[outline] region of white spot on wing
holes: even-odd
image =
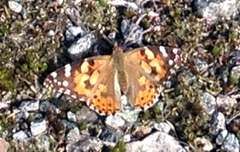
[[[75,99],[77,98],[75,94],[74,96],[72,93],[71,97]]]
[[[62,83],[59,81],[56,83],[60,86]]]
[[[57,79],[54,79],[53,82],[56,83],[57,83]]]
[[[160,46],[159,49],[161,53],[162,53],[164,57],[168,57],[168,55],[165,48],[166,47]]]
[[[52,72],[50,75],[54,78],[58,77],[57,76],[57,73],[56,72]]]
[[[174,54],[177,54],[179,50],[176,48],[174,48],[173,51]]]
[[[65,67],[65,77],[69,77],[71,74],[71,65],[69,64],[68,63]]]
[[[70,93],[72,92],[68,89],[66,89],[64,93],[68,95],[72,94]]]
[[[63,93],[63,90],[65,89],[61,88],[57,90],[59,91],[57,92]]]
[[[173,60],[169,60],[168,63],[169,61],[169,65],[173,65],[174,61],[173,63]]]
[[[69,81],[64,80],[62,84],[64,87],[67,87],[69,83],[67,82]]]

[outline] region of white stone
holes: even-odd
[[[8,1],[9,8],[17,13],[20,13],[22,11],[23,7],[20,3],[13,1]]]
[[[32,122],[31,123],[30,129],[33,136],[36,135],[37,135],[45,131],[47,127],[46,122],[43,118],[42,120],[36,120]]]
[[[112,116],[114,115],[109,115],[106,119],[105,123],[110,126],[113,126],[111,127],[116,128],[124,125],[125,123],[125,121],[119,116],[116,115]]]
[[[13,139],[16,141],[20,141],[25,142],[29,140],[29,139],[27,135],[24,131],[20,131],[18,132],[13,134]]]
[[[178,141],[178,140],[171,136],[165,133],[161,132],[156,132],[148,136],[144,139],[142,141],[138,141],[132,142],[126,144],[126,151],[137,152],[144,151],[159,152],[159,150],[169,151],[176,152],[178,151],[185,152],[187,151],[182,147]]]

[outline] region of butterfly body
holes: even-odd
[[[128,102],[132,107],[146,109],[157,102],[160,93],[159,86],[166,78],[170,68],[179,60],[180,52],[178,49],[168,49],[168,51],[162,47],[144,47],[125,52],[124,53],[120,47],[116,47],[112,55],[101,56],[88,58],[72,64],[69,64],[59,69],[48,76],[44,82],[44,85],[53,90],[56,91],[71,95],[74,97],[85,100],[91,109],[93,109],[101,115],[107,115],[116,113],[122,109],[121,92],[127,96]]]

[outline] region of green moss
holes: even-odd
[[[232,39],[236,39],[238,37],[238,33],[236,32],[232,32],[230,35],[231,40]]]
[[[103,34],[101,33],[106,33],[114,31],[117,31],[117,26],[118,26],[117,22],[118,14],[115,7],[114,6],[106,5],[105,4],[104,0],[103,0],[99,2],[90,2],[85,1],[83,5],[86,7],[81,7],[82,11],[81,9],[83,19],[83,23],[89,27],[91,27],[90,30],[96,35]]]
[[[79,126],[80,130],[86,130],[87,128],[87,123],[83,122],[79,124],[81,125]]]
[[[237,78],[232,76],[232,77],[229,78],[229,81],[231,85],[239,84],[237,83],[239,82]]]
[[[99,5],[103,7],[106,7],[107,5],[107,0],[99,0]]]
[[[72,107],[71,107],[70,111],[75,112],[76,112],[81,109],[81,105],[77,105]]]
[[[214,47],[212,50],[212,53],[216,55],[219,55],[221,51],[221,49],[219,47],[215,46]]]
[[[35,120],[35,117],[31,114],[30,116],[29,114],[28,121],[31,122]]]
[[[13,90],[16,86],[16,80],[15,80],[13,76],[12,78],[12,72],[14,72],[10,69],[4,68],[6,69],[0,68],[0,89],[2,88],[4,90]]]
[[[128,18],[132,17],[135,13],[135,11],[131,8],[127,8],[127,11],[125,13],[125,17]]]
[[[6,20],[0,27],[0,37],[3,37],[9,34],[10,30],[10,21]]]
[[[123,139],[121,139],[117,144],[111,151],[112,152],[125,152],[126,150],[126,145]]]
[[[149,111],[145,111],[140,117],[140,120],[145,121],[150,119],[151,117],[151,115]]]

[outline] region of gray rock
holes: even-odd
[[[41,113],[31,113],[30,112],[31,116],[32,114],[35,119],[39,119],[43,118],[43,114]]]
[[[193,74],[190,70],[187,70],[187,71],[183,73],[183,79],[182,80],[184,84],[189,85],[190,85],[196,82],[197,80],[197,76]]]
[[[138,118],[139,114],[141,110],[137,109],[133,109],[131,106],[125,106],[121,112],[117,114],[120,116],[125,120],[128,122],[136,122]]]
[[[77,123],[83,123],[81,122],[89,123],[93,123],[97,121],[98,119],[98,118],[97,114],[93,111],[86,107],[81,108],[78,112],[77,110],[76,115]]]
[[[204,93],[203,94],[203,99],[202,104],[204,109],[210,114],[212,114],[216,109],[216,100],[214,96],[207,92],[206,92]]]
[[[72,129],[71,129],[67,135],[66,137],[67,143],[68,143],[78,140],[78,138],[80,134],[80,132],[78,128],[76,127]]]
[[[222,144],[222,148],[226,150],[227,151],[235,152],[239,152],[240,151],[240,147],[238,138],[236,137],[237,136],[231,133],[228,133],[228,134],[225,140],[224,140]]]
[[[240,66],[237,66],[233,67],[230,74],[232,75],[230,76],[236,79],[239,80],[240,76]]]
[[[75,41],[77,37],[83,36],[84,35],[88,33],[88,31],[87,31],[83,28],[78,26],[68,25],[67,29],[66,30],[65,36],[67,41]]]
[[[132,128],[131,131],[132,129],[132,135],[137,138],[142,138],[146,136],[151,133],[152,129],[152,126],[146,125],[135,123]]]
[[[18,119],[22,119],[20,118],[27,119],[28,118],[30,114],[25,110],[21,110],[23,111],[18,112],[16,115]]]
[[[78,126],[74,123],[72,123],[64,119],[59,120],[61,121],[64,127],[68,129],[72,129]]]
[[[141,11],[141,10],[138,5],[138,3],[134,2],[121,1],[117,0],[111,0],[113,1],[108,1],[108,3],[109,5],[120,6],[133,9],[133,10],[137,11]]]
[[[29,140],[29,139],[27,135],[24,131],[21,131],[17,132],[13,134],[13,138],[15,141],[26,142]]]
[[[21,103],[19,107],[19,108],[22,112],[24,110],[27,111],[35,111],[39,110],[39,105],[40,101],[38,100],[34,101],[25,101],[21,102]]]
[[[231,53],[231,55],[230,64],[235,65],[240,65],[240,51],[238,50],[237,50]]]
[[[222,114],[224,113],[218,112],[217,111],[213,113],[211,122],[211,126],[212,126],[214,130],[214,134],[216,135],[217,134],[221,131],[226,129],[226,125],[224,124],[226,124],[225,120],[225,116]]]
[[[126,19],[122,21],[121,24],[121,30],[124,38],[128,38],[127,37],[129,33],[129,30],[131,26],[131,20],[130,19]]]
[[[198,58],[196,58],[193,60],[195,65],[199,70],[200,71],[206,70],[208,67],[208,66],[207,62]]]
[[[69,121],[74,122],[76,122],[77,121],[76,116],[73,112],[69,111],[67,113],[67,117]]]
[[[84,135],[80,135],[78,141],[67,144],[66,149],[67,152],[80,152],[97,151],[101,151],[101,150],[103,146],[103,145],[102,141],[95,137],[91,137]]]
[[[221,131],[219,135],[218,135],[216,139],[216,143],[219,145],[222,145],[228,134],[228,131],[226,130],[222,130],[224,131]]]
[[[40,148],[45,149],[49,149],[50,147],[49,137],[46,135],[42,135],[38,137],[37,136],[39,143],[38,144]]]
[[[125,123],[125,122],[122,118],[122,117],[116,115],[112,116],[114,115],[110,115],[106,118],[105,122],[106,124],[114,128],[116,128],[124,125]]]
[[[123,140],[124,138],[124,142],[130,142],[131,140],[131,134],[128,134],[124,135]]]
[[[46,121],[43,119],[38,119],[40,120],[36,120],[32,122],[31,123],[30,129],[33,136],[36,135],[37,135],[45,131],[47,127]]]
[[[201,149],[207,152],[212,150],[213,148],[213,146],[211,142],[207,139],[203,137],[202,138],[198,137],[194,140],[195,145],[199,145],[203,148]]]
[[[226,109],[230,106],[232,106],[237,103],[237,100],[225,95],[218,95],[216,102],[219,108],[220,107],[226,110],[228,110]]]
[[[80,27],[83,29],[85,29],[85,25],[83,24],[83,20],[81,15],[81,11],[77,10],[79,9],[77,8],[73,5],[68,5],[65,9],[65,11],[66,15],[70,18],[71,22]],[[78,3],[77,1],[76,3]]]
[[[5,109],[9,108],[10,104],[11,104],[11,100],[0,100],[0,109]]]
[[[23,10],[23,6],[18,2],[14,1],[8,1],[8,5],[11,10],[17,13],[19,13]]]
[[[57,107],[56,109],[56,106],[47,101],[42,101],[40,104],[40,111],[43,112],[47,112],[49,110],[53,111],[55,113],[60,113],[60,111]]]
[[[215,23],[223,18],[226,19],[235,18],[239,14],[240,2],[237,0],[199,0],[194,0],[194,4],[197,9],[197,12],[207,19],[208,23]]]
[[[125,44],[132,44],[130,43],[142,44],[142,40],[144,31],[143,28],[136,24],[130,22],[132,21],[129,20],[123,20],[121,24],[121,30],[125,40]]]
[[[186,152],[185,148],[184,150],[183,148],[178,141],[171,136],[165,133],[161,132],[156,132],[152,134],[151,134],[141,141],[139,141],[128,143],[126,145],[126,151],[133,152],[145,152],[149,151],[154,152],[175,152],[179,151]]]
[[[89,53],[90,48],[93,44],[95,41],[95,37],[90,33],[88,33],[82,36],[68,48],[68,52],[71,58],[71,59],[75,61],[87,56]]]
[[[169,123],[161,122],[159,123],[154,123],[153,126],[154,128],[160,131],[166,133],[168,133],[173,129],[175,128],[171,128],[174,126],[167,124]]]
[[[228,82],[229,72],[229,68],[224,68],[222,71],[221,75],[220,75],[224,83],[227,83]]]
[[[113,143],[117,143],[123,135],[123,133],[116,129],[111,127],[107,127],[103,129],[99,137],[102,141],[112,142]]]
[[[115,40],[116,38],[117,33],[115,31],[110,33],[109,32],[108,38],[111,40]]]
[[[165,102],[163,102],[162,103],[160,98],[160,101],[156,103],[156,106],[159,107],[160,110],[162,111],[163,110],[165,106]],[[174,101],[172,100],[168,99],[170,100],[166,99],[170,102],[166,102],[167,103]]]

